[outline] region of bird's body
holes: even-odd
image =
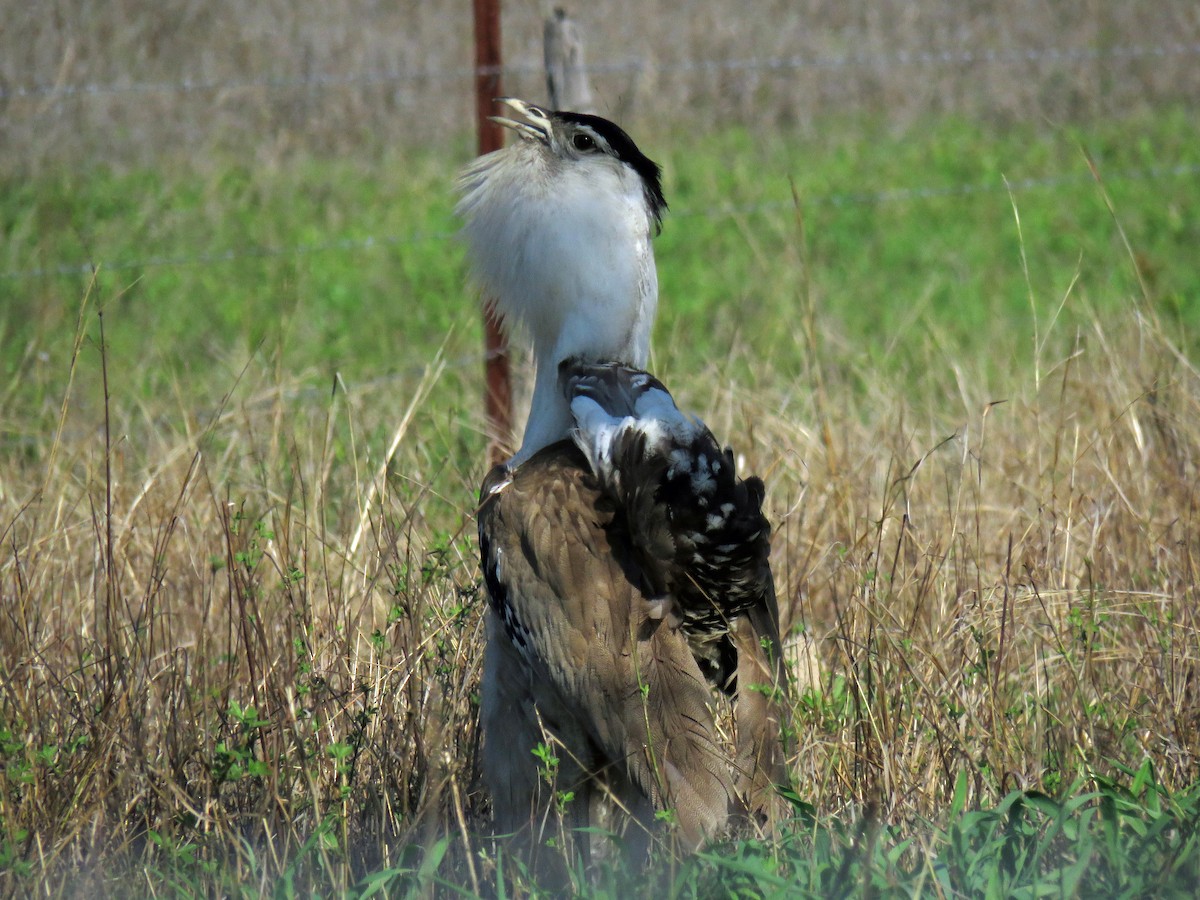
[[[596,824],[624,830],[600,811],[605,806],[624,810],[646,833],[653,826],[655,810],[674,809],[686,840],[694,846],[720,828],[734,801],[727,759],[715,732],[710,689],[681,630],[661,626],[660,610],[642,585],[629,577],[638,570],[624,520],[589,473],[586,459],[574,444],[559,442],[541,450],[511,474],[496,469],[484,485],[489,493],[481,513],[481,546],[492,609],[489,617],[482,721],[486,743],[484,766],[498,832],[519,834],[535,853],[541,838],[557,834],[556,799],[572,793],[560,824],[569,829]],[[557,761],[552,767],[532,755],[538,747],[550,747]]]
[[[541,142],[526,139],[509,148],[477,159],[464,173],[459,214],[465,219],[464,236],[470,245],[472,274],[506,322],[522,324],[529,333],[538,365],[530,414],[522,447],[513,461],[519,463],[538,448],[566,435],[573,423],[557,383],[557,362],[571,357],[622,361],[642,368],[647,362],[650,333],[657,307],[658,285],[650,237],[665,206],[656,182],[650,200],[641,174],[609,156],[563,146],[563,154],[579,154],[576,159],[543,152]],[[583,123],[615,126],[593,116],[576,116]]]
[[[600,118],[569,113],[546,113],[518,101],[505,101],[523,117],[505,121],[526,139],[477,161],[464,172],[462,214],[474,278],[505,320],[522,325],[532,339],[537,368],[529,421],[519,453],[485,479],[478,518],[482,563],[490,604],[482,697],[483,770],[499,831],[518,833],[532,851],[558,815],[566,826],[638,824],[638,835],[651,834],[657,818],[674,819],[683,842],[692,847],[715,835],[735,816],[765,816],[772,804],[772,785],[784,781],[778,696],[782,688],[778,619],[769,567],[769,526],[761,511],[762,482],[737,478],[733,458],[702,423],[680,412],[663,385],[643,370],[658,294],[650,240],[665,207],[657,169],[618,127]],[[720,725],[722,704],[733,709],[729,730]]]

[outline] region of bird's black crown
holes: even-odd
[[[667,209],[667,203],[662,191],[661,178],[661,167],[642,153],[633,140],[620,126],[602,117],[589,114],[566,111],[558,111],[552,114],[564,122],[587,126],[606,141],[618,160],[630,165],[643,181],[647,202],[656,223],[661,224],[662,215]]]

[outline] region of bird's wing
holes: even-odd
[[[700,421],[679,411],[666,388],[648,373],[615,364],[583,364],[568,361],[559,370],[576,424],[574,436],[608,497],[626,515],[643,567],[660,593],[672,595],[680,606],[679,612],[696,645],[706,635],[727,634],[734,619],[755,608],[773,653],[779,654],[778,616],[769,562],[770,526],[762,511],[764,491],[761,479],[738,477],[732,450],[722,449],[709,429]],[[713,660],[719,667],[709,673],[724,689],[730,661]]]
[[[583,734],[596,756],[588,766],[616,766],[659,808],[674,809],[685,838],[697,844],[726,820],[733,803],[727,759],[720,747],[710,707],[711,693],[682,632],[655,617],[655,600],[631,547],[628,531],[594,479],[581,452],[567,441],[546,448],[512,471],[497,467],[484,485],[479,521],[482,561],[492,612],[529,670],[533,699],[549,729],[563,734]],[[488,746],[504,748],[504,736],[492,734]],[[584,754],[583,748],[564,739],[564,750]],[[529,753],[532,748],[505,748],[497,752]]]
[[[731,449],[721,447],[704,423],[680,411],[662,383],[645,372],[616,364],[587,364],[570,360],[560,367],[560,378],[576,422],[575,438],[610,501],[624,513],[641,569],[651,584],[651,594],[669,598],[700,666],[714,684],[737,698],[739,793],[763,796],[772,784],[786,781],[780,737],[786,693],[777,605],[769,562],[770,526],[761,509],[765,490],[759,478],[739,478]],[[761,806],[751,797],[751,809]]]

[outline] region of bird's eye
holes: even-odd
[[[585,133],[576,133],[572,138],[572,144],[576,150],[585,152],[596,149],[596,142],[593,137]]]

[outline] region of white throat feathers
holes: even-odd
[[[657,303],[657,279],[651,240],[660,213],[640,172],[609,153],[578,154],[522,133],[515,145],[477,159],[465,169],[460,182],[462,197],[456,211],[465,223],[461,234],[469,246],[472,278],[507,328],[517,328],[530,338],[537,368],[531,407],[522,445],[510,464],[519,464],[544,446],[567,437],[574,422],[558,383],[558,365],[567,358],[617,362],[644,369]],[[654,166],[654,196],[661,200]]]

